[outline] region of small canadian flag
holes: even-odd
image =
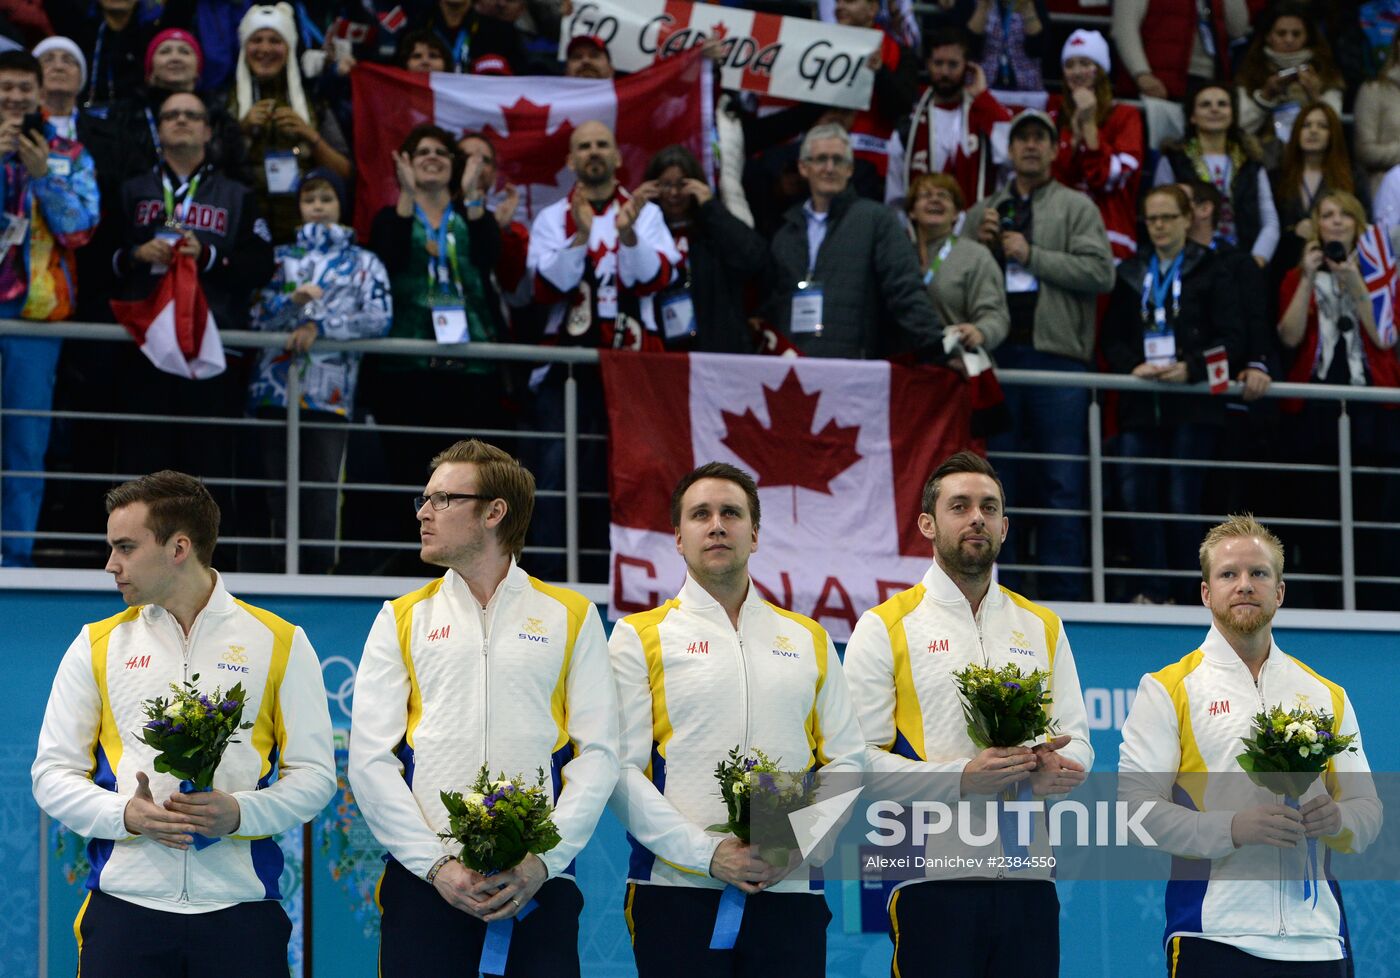
[[[1222,394],[1228,389],[1230,381],[1228,367],[1228,356],[1225,346],[1217,346],[1205,351],[1206,373],[1211,394]]]

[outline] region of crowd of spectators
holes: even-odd
[[[300,467],[303,571],[413,572],[402,551],[338,548],[337,539],[402,541],[411,525],[382,520],[378,496],[340,494],[336,482],[412,483],[444,438],[414,428],[486,429],[528,461],[546,491],[563,489],[563,446],[510,433],[563,429],[565,370],[469,359],[326,353],[317,341],[381,337],[855,358],[899,357],[965,371],[963,354],[988,356],[1001,368],[1135,374],[1157,389],[1102,398],[1106,510],[1191,515],[1235,509],[1335,520],[1336,475],[1272,477],[1265,468],[1281,460],[1337,464],[1338,403],[1261,398],[1272,380],[1397,387],[1394,229],[1400,217],[1400,0],[1325,5],[1299,0],[1115,0],[1108,9],[1062,0],[938,0],[915,14],[908,0],[724,0],[724,4],[881,30],[870,108],[857,112],[716,88],[714,175],[683,146],[666,147],[628,181],[614,131],[598,120],[574,125],[565,159],[574,190],[530,216],[496,169],[497,134],[416,125],[394,154],[398,199],[374,215],[367,241],[350,229],[356,160],[351,75],[356,63],[384,63],[412,72],[614,78],[607,38],[578,35],[558,54],[570,0],[308,0],[264,6],[231,0],[13,0],[0,3],[0,149],[5,175],[0,257],[0,317],[113,322],[112,299],[145,299],[178,264],[196,274],[218,327],[285,333],[285,351],[228,355],[224,372],[200,381],[161,372],[130,345],[2,337],[3,562],[34,564],[34,531],[89,529],[92,486],[37,478],[44,471],[135,473],[173,466],[214,479],[241,543],[228,569],[279,570],[282,550],[255,541],[284,533],[282,491],[234,483],[282,478],[289,372],[297,373],[304,412]],[[987,441],[1021,517],[1003,554],[1004,580],[1053,601],[1088,597],[1087,573],[1053,570],[1030,582],[1015,567],[1086,567],[1088,528],[1090,394],[1085,388],[1009,386]],[[1111,521],[1109,564],[1150,570],[1190,570],[1198,528],[1186,520]],[[1400,431],[1386,406],[1350,405],[1352,459],[1360,466],[1400,467]],[[584,442],[585,548],[606,549],[602,443]],[[546,492],[534,525],[535,573],[562,576],[563,503]],[[1115,574],[1109,598],[1154,603],[1193,600],[1188,577]],[[1338,571],[1336,530],[1316,527],[1290,539],[1290,567],[1316,575]],[[1357,518],[1386,524],[1400,512],[1400,475],[1358,475]],[[1400,578],[1400,540],[1387,528],[1357,537],[1360,573]],[[1218,399],[1172,392],[1223,355],[1244,393]],[[597,372],[577,370],[580,433],[607,433]],[[193,415],[260,419],[253,435],[178,423]],[[47,410],[142,415],[119,427],[81,418],[51,423]],[[1339,605],[1337,585],[1304,581],[1304,602]],[[1251,460],[1256,470],[1210,469],[1215,459]],[[1363,603],[1385,603],[1379,586],[1361,590]]]

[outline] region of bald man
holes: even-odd
[[[545,334],[560,345],[659,350],[664,347],[654,319],[642,313],[643,297],[657,294],[678,280],[681,257],[649,186],[632,194],[618,184],[617,173],[622,161],[614,134],[604,123],[590,120],[572,131],[566,164],[577,180],[569,195],[540,211],[532,224],[527,264],[537,302],[548,307]],[[538,430],[562,430],[564,372],[558,366],[532,379],[537,384],[533,418]],[[578,422],[581,433],[605,431],[603,399],[595,370],[574,370],[579,383]],[[563,489],[563,443],[552,441],[541,445],[534,466],[542,489]],[[562,501],[546,496],[538,508],[534,529],[539,542],[563,539]],[[601,451],[584,451],[579,458],[581,488],[606,491],[605,459]],[[590,528],[596,521],[599,535],[584,547],[606,550],[607,510],[583,513],[582,525]],[[547,579],[562,579],[563,564],[551,565],[547,560],[533,569]],[[606,566],[589,569],[605,575]]]

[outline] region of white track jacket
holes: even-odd
[[[251,900],[280,899],[278,884],[284,858],[272,836],[311,820],[329,802],[336,785],[329,715],[318,659],[303,630],[272,614],[231,597],[217,574],[213,593],[186,636],[175,618],[159,606],[140,606],[83,628],[61,660],[47,707],[31,776],[36,802],[53,817],[87,839],[91,867],[87,887],[150,909],[183,913],[210,912]],[[176,777],[154,772],[155,750],[136,738],[148,719],[140,707],[145,700],[170,694],[170,684],[195,679],[201,692],[242,683],[247,696],[242,717],[255,726],[234,736],[216,770],[213,787],[236,798],[242,816],[236,833],[203,850],[175,850],[125,830],[124,811],[136,787],[136,771],[146,772],[157,805],[179,790]]]
[[[1339,733],[1360,735],[1357,720],[1346,692],[1273,644],[1257,680],[1214,625],[1199,649],[1160,671],[1144,676],[1122,732],[1120,755],[1120,798],[1130,802],[1158,799],[1158,805],[1142,823],[1150,835],[1172,855],[1210,861],[1209,871],[1167,883],[1165,940],[1182,935],[1223,941],[1254,955],[1277,960],[1322,960],[1342,957],[1340,909],[1324,874],[1331,853],[1361,852],[1378,836],[1383,816],[1359,736],[1356,753],[1339,753],[1329,764],[1329,773],[1314,783],[1303,802],[1329,789],[1342,810],[1342,832],[1318,842],[1321,888],[1316,907],[1302,896],[1302,868],[1307,849],[1285,850],[1263,845],[1235,848],[1230,827],[1236,811],[1282,800],[1249,780],[1236,760],[1253,728],[1254,715],[1273,706],[1325,710],[1340,719]]]
[[[1094,757],[1076,665],[1062,622],[1054,612],[1000,586],[992,585],[974,617],[969,601],[935,561],[919,583],[862,615],[846,648],[845,667],[866,743],[866,764],[871,772],[911,775],[900,781],[912,786],[909,799],[958,804],[962,770],[980,750],[968,736],[961,697],[952,675],[973,663],[997,668],[1012,662],[1028,673],[1036,669],[1050,673],[1051,715],[1059,733],[1073,738],[1060,753],[1091,770]],[[997,844],[974,850],[951,833],[929,836],[927,856],[975,858],[1002,854]],[[982,867],[956,872],[938,871],[938,876],[1050,878],[1050,870],[1037,867],[1006,874]],[[969,798],[971,823],[980,837],[984,829],[995,834],[996,824],[984,825],[987,797]],[[1049,856],[1044,816],[1039,817],[1028,855]],[[895,779],[883,778],[872,787],[885,794]]]
[[[368,636],[357,675],[352,712],[349,777],[357,802],[376,839],[409,871],[423,878],[442,855],[457,855],[459,847],[437,838],[449,823],[439,795],[442,790],[469,791],[481,767],[532,783],[542,767],[552,788],[560,844],[541,856],[550,876],[572,875],[572,861],[591,835],[618,775],[616,698],[604,634],[596,608],[581,594],[531,578],[513,562],[509,571],[484,609],[454,570],[414,592],[384,604]]]
[[[842,669],[826,631],[814,621],[761,600],[752,581],[740,612],[737,632],[723,607],[688,575],[678,596],[653,610],[628,616],[615,625],[610,641],[622,717],[622,773],[609,805],[629,832],[633,850],[627,878],[633,882],[715,888],[726,885],[708,874],[713,853],[727,835],[706,832],[705,827],[729,819],[714,770],[733,748],[761,750],[786,771],[860,774],[863,745]],[[805,892],[814,889],[805,864],[770,889],[776,892]]]

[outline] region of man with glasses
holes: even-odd
[[[161,162],[149,171],[124,182],[115,212],[122,224],[122,244],[111,258],[121,299],[142,300],[154,293],[177,258],[193,262],[208,309],[220,330],[247,329],[254,291],[269,281],[275,268],[271,236],[251,190],[216,168],[207,157],[211,134],[208,110],[199,95],[180,91],[166,98],[157,115]],[[236,370],[200,382],[160,371],[133,348],[125,351],[116,407],[133,413],[186,416],[241,416],[245,391]],[[228,475],[233,471],[232,439],[210,437],[209,428],[190,425],[161,426],[122,440],[121,461],[123,471],[149,471],[172,465],[207,478]],[[222,506],[229,507],[229,497],[215,489]]]
[[[573,879],[573,860],[587,841],[618,777],[618,716],[608,648],[597,610],[584,596],[531,578],[517,565],[534,505],[535,486],[532,474],[502,450],[473,439],[459,442],[437,456],[424,494],[415,499],[423,561],[448,568],[442,578],[384,605],[370,632],[359,666],[353,706],[349,777],[366,822],[390,856],[378,892],[382,915],[379,974],[388,977],[477,972],[489,923],[515,919],[509,955],[509,974],[579,976],[577,940],[582,897]],[[459,849],[438,837],[449,826],[440,791],[467,791],[484,764],[494,777],[534,779],[537,769],[547,770],[559,844],[487,879],[455,859]]]
[[[822,124],[807,132],[799,152],[799,173],[808,182],[810,198],[789,210],[772,240],[773,286],[767,305],[767,314],[803,355],[854,358],[877,358],[904,351],[933,351],[942,360],[942,328],[922,284],[914,249],[893,210],[858,196],[851,184],[854,161],[850,135],[837,124]]]

